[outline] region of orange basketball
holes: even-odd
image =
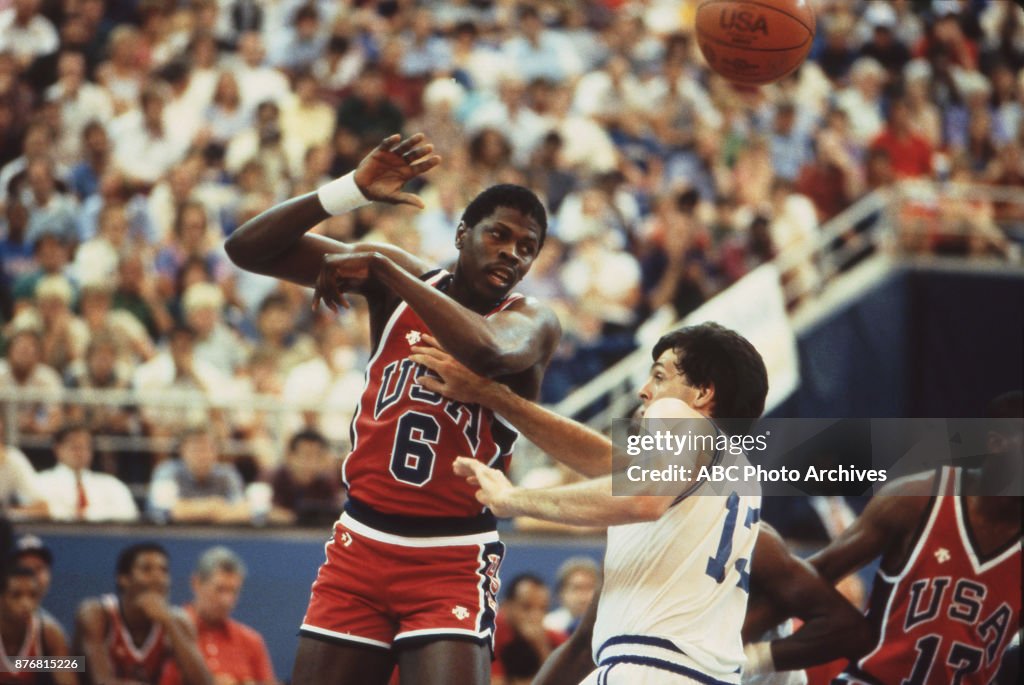
[[[778,80],[796,69],[805,59],[811,47],[815,31],[815,16],[809,0],[703,0],[698,7],[696,17],[696,34],[698,43],[710,67],[725,78],[741,84],[762,85]]]

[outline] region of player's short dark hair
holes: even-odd
[[[505,597],[506,601],[515,599],[518,592],[519,587],[523,585],[538,585],[546,588],[547,586],[544,580],[540,576],[528,572],[517,575],[511,579],[506,588]]]
[[[294,452],[298,444],[302,442],[313,442],[322,447],[326,448],[328,445],[328,441],[320,432],[313,429],[304,429],[295,433],[290,439],[288,443],[288,452]]]
[[[547,230],[547,217],[545,208],[537,195],[527,188],[514,184],[497,184],[486,189],[475,197],[466,207],[461,218],[462,223],[468,228],[472,228],[480,221],[489,216],[499,207],[506,207],[518,210],[527,216],[535,220],[540,228],[539,245],[543,246]]]
[[[116,564],[116,573],[118,576],[129,575],[138,557],[143,554],[153,552],[161,554],[165,559],[169,560],[169,555],[166,549],[158,543],[151,541],[147,541],[128,546],[119,553]]]
[[[677,370],[685,375],[692,386],[703,388],[713,386],[715,390],[713,412],[715,418],[731,419],[729,426],[738,432],[748,429],[763,411],[768,388],[767,370],[760,354],[746,339],[737,333],[718,324],[709,322],[676,330],[665,335],[655,344],[652,355],[655,362],[668,349],[675,351]]]
[[[9,581],[14,578],[29,578],[35,580],[36,576],[33,570],[24,566],[17,565],[5,570],[0,576],[0,594],[5,593],[8,589]]]
[[[85,422],[80,421],[66,422],[58,428],[54,433],[53,438],[53,442],[54,446],[62,444],[69,435],[78,432],[85,432],[89,433],[91,438],[92,433],[89,427]]]

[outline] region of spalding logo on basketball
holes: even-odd
[[[815,31],[815,16],[808,0],[704,0],[698,7],[696,17],[696,33],[698,44],[712,69],[726,78],[742,84],[759,85],[775,81],[794,71],[805,59],[811,47]]]

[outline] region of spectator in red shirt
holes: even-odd
[[[879,135],[875,138],[870,147],[872,151],[881,150],[887,152],[892,163],[892,169],[897,178],[912,178],[931,175],[933,150],[927,140],[913,132],[911,127],[910,110],[906,101],[902,99],[893,102],[890,108],[887,125]]]
[[[543,621],[549,609],[550,592],[543,580],[532,574],[522,574],[510,580],[501,611],[496,618],[495,659],[492,668],[492,685],[528,685],[552,651],[568,638],[565,634],[544,628]]]
[[[209,549],[200,556],[192,581],[194,602],[184,607],[197,630],[199,648],[205,662],[213,676],[215,685],[277,685],[265,640],[254,629],[230,618],[239,598],[246,573],[246,566],[240,557],[226,547],[218,546]]]

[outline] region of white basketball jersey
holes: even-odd
[[[657,521],[609,527],[604,569],[605,579],[600,598],[593,640],[594,661],[599,665],[621,663],[644,664],[707,682],[739,683],[744,658],[741,634],[748,599],[750,562],[759,527],[760,494],[692,495],[670,507]]]

